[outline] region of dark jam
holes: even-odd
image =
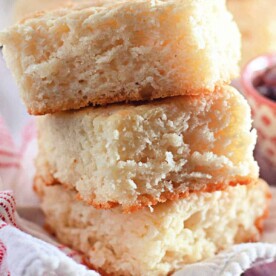
[[[258,75],[256,77],[253,82],[253,84],[256,90],[258,90],[260,94],[269,99],[273,101],[276,101],[276,65],[267,69]]]

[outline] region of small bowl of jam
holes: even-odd
[[[257,129],[258,135],[258,140],[255,152],[255,157],[259,164],[260,168],[260,176],[266,180],[270,185],[276,185],[276,54],[269,54],[267,55],[259,56],[248,63],[242,71],[241,80],[242,89],[252,109],[253,125]]]

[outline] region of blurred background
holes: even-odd
[[[259,138],[256,152],[256,156],[261,167],[261,176],[267,180],[271,185],[276,185],[276,91],[276,69],[271,70],[269,77],[267,77],[268,67],[276,68],[276,0],[227,0],[226,2],[228,7],[239,27],[242,35],[242,43],[241,78],[233,82],[246,97],[251,105],[253,112],[254,126],[259,132]],[[7,69],[0,53],[0,115],[2,116],[17,142],[19,141],[22,128],[30,118],[19,98],[17,88],[10,73]],[[0,0],[0,30],[27,17],[32,13],[42,10],[47,11],[69,3],[70,0]],[[256,87],[254,82],[262,73],[264,76]],[[258,56],[261,57],[247,66],[248,62]],[[74,0],[70,2],[78,2],[86,0]],[[265,82],[269,78],[269,83]]]

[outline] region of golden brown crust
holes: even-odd
[[[159,203],[163,203],[167,201],[168,200],[174,201],[180,199],[186,198],[191,194],[195,193],[198,194],[204,192],[211,193],[217,191],[221,191],[225,190],[228,186],[245,185],[248,185],[254,181],[258,181],[250,178],[241,178],[227,184],[225,183],[221,183],[217,184],[211,183],[206,184],[202,189],[196,190],[190,189],[184,193],[182,192],[176,193],[178,192],[163,192],[159,198],[155,198],[150,195],[140,195],[138,198],[137,204],[126,207],[123,207],[123,212],[126,213],[132,213],[141,209],[149,206],[153,206]]]
[[[48,223],[44,223],[43,227],[45,231],[49,233],[51,235],[55,237],[56,235],[54,228],[49,225]]]
[[[128,92],[122,91],[114,95],[113,92],[107,93],[102,97],[97,96],[95,97],[89,97],[85,98],[81,97],[75,98],[74,100],[70,99],[64,100],[59,103],[55,103],[55,109],[52,105],[41,108],[31,107],[28,103],[28,113],[32,115],[39,115],[52,114],[57,112],[69,110],[73,109],[76,110],[88,106],[104,106],[108,104],[117,103],[125,103],[141,101],[148,101],[170,97],[181,96],[195,96],[207,94],[214,93],[224,88],[222,87],[231,81],[222,81],[218,82],[213,90],[207,89],[208,88],[195,89],[192,87],[186,87],[181,91],[160,91],[153,89],[145,92],[145,89],[141,87],[141,90]],[[34,100],[32,105],[36,105]]]
[[[99,209],[109,209],[119,206],[119,203],[114,202],[110,201],[102,203],[97,203],[92,200],[87,201],[85,202],[89,204],[87,205],[92,205],[94,208]],[[83,201],[83,200],[80,194],[77,194],[76,199],[82,201]]]
[[[93,270],[97,272],[102,276],[115,276],[115,274],[111,273],[113,274],[108,273],[102,269],[100,268],[95,267],[91,262],[89,262],[88,258],[84,255],[83,254],[82,263],[82,264],[89,268],[89,269]]]
[[[255,182],[258,180],[248,177],[237,177],[235,181],[232,181],[228,183],[207,183],[203,188],[196,190],[190,189],[185,192],[171,192],[167,191],[162,193],[159,198],[156,198],[151,195],[147,194],[139,195],[136,204],[126,206],[122,206],[122,211],[125,213],[132,213],[137,211],[146,207],[157,205],[159,203],[163,203],[169,200],[172,201],[185,198],[194,193],[198,194],[204,192],[212,193],[212,192],[225,190],[228,186],[247,185]],[[111,209],[120,206],[119,202],[110,201],[104,202],[98,202],[91,198],[88,200],[84,200],[82,196],[78,193],[76,199],[83,201],[97,209]],[[36,176],[34,180],[34,187],[38,181],[41,181],[42,185],[50,186],[53,185],[62,185],[69,188],[69,185],[65,183],[61,183],[58,179],[52,178],[48,178],[46,182],[41,176]],[[178,187],[178,184],[174,185]],[[51,183],[50,179],[53,181]]]
[[[255,222],[255,225],[261,235],[263,233],[264,223],[264,221],[267,217],[268,219],[269,213],[269,203],[272,197],[272,195],[270,191],[268,189],[266,193],[267,205],[264,212],[262,216],[258,217]]]

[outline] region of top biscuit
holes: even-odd
[[[113,102],[146,100],[179,95],[195,95],[212,92],[217,85],[230,82],[232,78],[238,75],[240,54],[240,35],[238,29],[226,7],[225,1],[219,0],[150,0],[99,0],[81,4],[75,4],[47,13],[39,13],[0,33],[0,44],[4,45],[3,51],[7,64],[12,71],[20,88],[22,97],[30,114],[37,115],[72,109],[76,109],[89,105],[107,104]]]

